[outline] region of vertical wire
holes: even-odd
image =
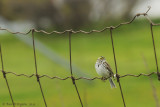
[[[151,33],[153,46],[154,50],[155,59],[156,63],[157,72],[158,80],[160,80],[160,75],[158,65],[157,57],[156,52],[156,48],[154,38],[153,30],[153,26],[154,25],[150,24]]]
[[[36,56],[35,47],[34,34],[34,30],[32,30],[32,38],[33,44],[34,58],[35,65],[36,73],[37,81],[39,84],[42,95],[45,105],[47,107],[47,105],[44,95],[42,87],[40,81],[37,69],[37,65]]]
[[[116,58],[115,53],[113,40],[112,33],[112,28],[110,28],[110,33],[112,45],[113,52],[115,65],[116,71],[117,81],[119,84],[120,89],[123,102],[124,106],[125,107],[126,107],[125,100],[123,94],[122,87],[121,86],[120,79],[118,78],[120,78],[118,74],[117,67]]]
[[[4,71],[3,59],[2,55],[1,42],[0,45],[0,49],[1,59],[1,63],[3,76],[6,82],[6,83],[9,93],[12,103],[13,107],[15,107],[15,105],[11,92],[8,81],[6,75]]]
[[[83,107],[83,105],[79,92],[76,84],[75,79],[73,76],[72,69],[72,62],[71,55],[72,57],[71,52],[71,32],[69,32],[69,48],[70,62],[70,67],[71,77],[73,84],[75,87],[76,91],[78,95],[78,97],[82,107]]]

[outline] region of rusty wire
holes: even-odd
[[[73,75],[72,70],[71,47],[71,34],[79,33],[90,34],[96,32],[94,33],[98,33],[106,31],[107,29],[110,30],[110,34],[111,38],[113,53],[115,66],[116,72],[117,81],[119,85],[122,98],[124,107],[126,107],[126,105],[120,81],[120,78],[132,76],[131,77],[149,76],[156,74],[157,75],[159,80],[160,80],[160,75],[158,67],[158,62],[156,53],[156,49],[155,44],[153,30],[153,26],[160,26],[160,23],[157,24],[152,21],[147,14],[149,12],[150,8],[150,6],[147,11],[144,13],[139,13],[134,16],[130,21],[118,24],[117,26],[112,26],[106,27],[100,30],[96,30],[86,31],[81,30],[75,31],[71,29],[70,30],[66,30],[61,32],[55,31],[48,32],[43,30],[40,30],[32,29],[25,33],[21,32],[13,32],[7,29],[1,28],[0,26],[0,31],[6,31],[12,34],[16,34],[27,35],[31,33],[32,33],[33,49],[34,54],[34,58],[36,74],[27,75],[25,74],[17,74],[13,72],[10,72],[4,71],[3,65],[2,54],[2,50],[0,50],[1,56],[2,68],[2,72],[6,81],[7,86],[9,91],[11,100],[12,100],[13,106],[14,106],[13,98],[10,90],[8,82],[6,76],[6,74],[11,74],[16,76],[20,76],[29,78],[36,77],[40,87],[41,93],[42,94],[45,105],[47,107],[47,104],[44,95],[41,83],[40,82],[40,78],[47,77],[45,78],[54,79],[64,80],[71,79],[73,84],[74,85],[80,102],[82,107],[83,107],[83,105],[78,89],[75,81],[78,80],[84,79],[87,80],[94,80],[98,79],[102,80],[102,78],[100,77],[95,77],[91,78],[81,77],[75,78]],[[148,74],[141,73],[137,75],[131,74],[120,75],[118,74],[115,51],[114,46],[112,31],[124,25],[126,25],[131,24],[138,16],[144,16],[150,24],[150,27],[151,33],[154,52],[156,65],[157,70],[156,72],[152,72]],[[69,33],[69,46],[70,64],[70,68],[71,76],[70,76],[63,78],[55,76],[52,77],[47,75],[40,75],[38,74],[37,65],[36,55],[34,39],[34,35],[35,31],[37,33],[43,33],[47,35],[54,34],[52,33],[61,34]],[[106,77],[105,79],[107,79]]]
[[[78,90],[75,80],[73,76],[72,67],[72,58],[71,51],[72,53],[71,48],[71,34],[73,33],[69,32],[69,49],[70,63],[70,67],[71,77],[73,84],[75,87],[78,97],[82,107],[83,107],[83,104]]]
[[[47,105],[44,95],[41,83],[38,75],[37,66],[36,54],[35,47],[34,34],[34,30],[32,30],[32,35],[33,47],[34,57],[35,67],[36,73],[37,81],[40,87],[41,93],[46,107],[47,107]]]
[[[19,34],[26,35],[30,33],[34,30],[34,32],[48,34],[46,35],[50,35],[54,33],[57,34],[64,34],[68,32],[75,33],[73,34],[79,33],[90,34],[95,32],[96,33],[104,32],[106,30],[112,28],[112,29],[116,29],[124,25],[126,25],[131,24],[134,20],[140,16],[144,16],[151,25],[152,23],[152,26],[160,26],[160,23],[157,23],[157,24],[152,21],[147,14],[149,12],[150,8],[150,6],[147,11],[144,13],[139,13],[134,16],[130,21],[121,23],[115,26],[108,26],[100,30],[95,30],[87,31],[81,30],[75,31],[71,29],[69,30],[65,30],[61,32],[57,31],[53,31],[49,32],[42,30],[31,29],[27,32],[26,33],[22,32],[14,32],[7,29],[3,28],[0,27],[0,30],[3,30],[8,32],[12,34]]]
[[[99,80],[97,79],[102,80],[106,80],[109,78],[105,78],[105,79],[101,77],[94,77],[90,78],[84,77],[77,77],[77,78],[69,76],[68,77],[64,77],[64,78],[56,76],[42,75],[38,75],[39,78],[45,78],[52,79],[65,80],[69,79],[74,78],[74,80]],[[135,75],[136,74],[131,74],[119,75],[119,78],[128,77],[135,77],[146,76],[150,76],[158,73],[156,72],[150,72],[152,73],[144,74],[146,73],[142,73]],[[22,77],[31,78],[35,76],[36,78],[36,74],[26,75],[28,74],[18,74],[14,72],[6,71],[2,71],[5,72],[5,74],[10,74],[18,77]],[[1,71],[3,70],[0,70]]]
[[[11,90],[9,86],[8,79],[7,81],[6,73],[4,71],[3,59],[2,54],[1,44],[0,43],[0,48],[1,62],[2,70],[1,70],[3,74],[4,80],[5,78],[6,83],[9,93],[12,103],[13,107],[15,107],[15,105],[12,95]]]
[[[112,45],[113,53],[115,65],[116,73],[117,82],[118,82],[121,94],[124,106],[125,107],[126,107],[126,105],[123,93],[120,81],[119,77],[120,78],[118,74],[117,67],[116,59],[115,52],[113,39],[112,32],[112,28],[110,28],[110,33]]]
[[[158,62],[156,52],[156,48],[154,39],[153,30],[153,25],[151,23],[150,26],[152,38],[154,51],[155,59],[157,71],[158,80],[160,80],[160,75],[158,66]]]

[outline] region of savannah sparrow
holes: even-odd
[[[96,72],[101,76],[103,77],[101,78],[109,78],[109,83],[110,81],[111,88],[116,88],[116,87],[112,79],[112,78],[114,75],[110,66],[106,61],[105,57],[102,56],[98,58],[95,65]]]

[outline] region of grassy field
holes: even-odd
[[[143,57],[144,56],[147,61],[150,72],[156,71],[155,61],[154,57],[152,40],[151,35],[150,28],[149,24],[145,20],[141,20],[128,25],[123,26],[113,31],[113,35],[117,61],[118,69],[119,74],[121,75],[130,73],[131,74],[148,73],[145,67]],[[79,67],[85,71],[85,73],[92,77],[98,76],[95,70],[94,65],[97,57],[101,56],[105,56],[107,60],[110,64],[112,68],[114,73],[115,73],[114,59],[109,31],[106,31],[102,33],[94,33],[89,35],[85,34],[76,34],[72,35],[72,62]],[[2,47],[3,54],[4,66],[5,71],[10,71],[15,72],[19,74],[24,73],[29,75],[35,73],[34,61],[33,56],[33,49],[29,46],[20,41],[10,34],[6,34],[0,36]],[[82,80],[78,80],[80,81],[76,81],[79,91],[85,106],[90,107],[123,107],[120,91],[117,82],[115,81],[117,88],[115,89],[111,89],[108,81],[104,82],[100,80],[96,80],[87,82]],[[71,80],[69,79],[65,81],[54,79],[42,78],[41,81],[45,96],[48,107],[81,107],[74,87]],[[121,79],[121,83],[124,95],[125,100],[128,107],[154,107],[156,104],[152,92],[152,88],[148,77],[141,76],[140,78],[130,77],[126,77]],[[15,102],[29,105],[23,107],[33,107],[28,104],[34,104],[34,107],[44,107],[44,104],[39,87],[35,77],[29,78],[21,77],[17,77],[8,73],[7,77],[13,96]],[[40,34],[36,34],[36,38],[37,38],[47,46],[55,51],[65,59],[69,60],[68,34],[60,35],[55,34],[51,35]],[[38,72],[40,75],[45,74],[52,76],[57,76],[62,77],[70,76],[70,72],[63,68],[59,65],[53,62],[42,54],[37,50],[37,56]],[[0,106],[11,107],[11,106],[2,105],[11,102],[5,81],[3,77],[2,73],[0,73]],[[154,27],[154,33],[157,52],[158,61],[160,61],[160,49],[159,45],[160,41],[160,32],[159,27]],[[159,92],[160,85],[156,75],[152,75],[153,81],[157,89],[157,95],[160,96],[160,90]]]

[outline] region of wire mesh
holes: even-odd
[[[83,79],[87,80],[91,80],[102,79],[101,77],[95,77],[91,78],[81,77],[75,78],[72,72],[72,63],[71,38],[72,34],[81,33],[85,34],[89,34],[94,33],[94,32],[99,33],[103,32],[108,29],[110,32],[111,39],[113,52],[115,66],[116,72],[115,76],[116,76],[119,86],[122,98],[123,104],[124,107],[126,107],[126,103],[124,97],[121,84],[120,82],[120,78],[127,77],[135,77],[146,76],[150,76],[154,74],[155,74],[158,76],[158,80],[160,80],[160,75],[158,67],[158,63],[156,49],[154,38],[153,30],[153,26],[160,26],[160,23],[157,24],[153,22],[152,21],[147,14],[149,12],[150,8],[150,6],[147,11],[144,13],[139,13],[134,16],[129,22],[120,23],[120,24],[116,26],[112,26],[106,27],[100,30],[92,30],[88,32],[83,30],[73,31],[72,29],[63,31],[63,32],[54,31],[50,32],[47,32],[43,30],[40,30],[32,29],[25,33],[21,32],[13,32],[7,29],[1,28],[0,26],[0,31],[6,31],[12,34],[18,34],[27,35],[30,33],[32,33],[33,48],[35,67],[35,74],[28,75],[24,74],[17,74],[13,72],[5,71],[4,69],[2,53],[2,49],[1,45],[3,44],[0,44],[0,48],[1,62],[2,70],[0,70],[2,72],[3,76],[6,81],[6,84],[8,88],[9,93],[13,106],[14,107],[15,107],[14,101],[12,96],[10,86],[9,88],[9,83],[8,83],[6,75],[9,74],[11,74],[15,76],[22,76],[28,78],[36,77],[37,79],[37,81],[40,87],[41,92],[45,106],[47,107],[47,103],[45,98],[44,95],[41,83],[40,82],[40,78],[47,77],[45,78],[54,79],[64,80],[71,79],[73,84],[75,87],[80,103],[82,107],[83,107],[83,103],[81,99],[80,94],[77,87],[76,81],[79,80]],[[121,26],[131,24],[138,16],[143,16],[146,18],[150,25],[150,29],[152,38],[153,48],[155,59],[156,67],[157,71],[156,72],[152,72],[147,74],[143,73],[141,73],[137,75],[131,74],[119,75],[118,72],[116,60],[116,53],[114,48],[113,35],[112,33],[114,29],[116,29],[120,27]],[[69,47],[70,65],[70,70],[71,76],[70,76],[63,78],[55,76],[52,77],[48,75],[40,75],[38,74],[36,56],[36,50],[34,38],[34,32],[40,33],[39,32],[43,33],[47,35],[54,34],[52,33],[61,34],[68,33],[69,39]],[[105,79],[107,79],[106,77]]]

